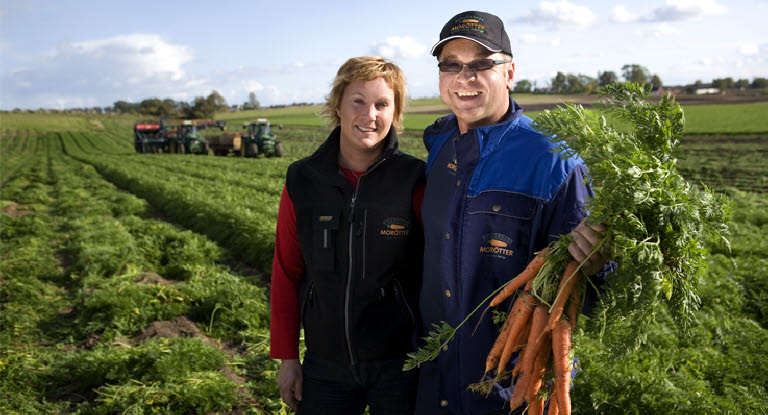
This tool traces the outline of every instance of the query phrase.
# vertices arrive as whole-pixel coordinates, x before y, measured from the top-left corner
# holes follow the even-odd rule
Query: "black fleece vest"
[[[346,364],[397,357],[414,350],[418,291],[421,285],[423,241],[422,227],[413,211],[413,193],[415,188],[424,183],[425,162],[398,151],[396,135],[392,129],[387,138],[387,147],[380,158],[368,168],[355,189],[338,170],[339,134],[337,127],[313,155],[289,165],[286,186],[295,210],[297,231],[305,267],[300,290],[301,312],[307,350],[317,357]]]

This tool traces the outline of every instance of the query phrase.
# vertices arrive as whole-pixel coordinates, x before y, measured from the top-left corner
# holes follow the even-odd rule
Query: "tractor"
[[[167,137],[169,140],[169,151],[172,153],[186,154],[184,153],[208,155],[209,149],[209,145],[205,137],[197,131],[212,127],[220,128],[223,131],[226,127],[226,121],[205,121],[183,120],[178,126],[167,133]]]
[[[166,128],[162,120],[158,121],[137,121],[134,125],[134,141],[136,153],[161,153],[169,151],[169,141],[166,135]]]
[[[276,140],[276,136],[271,133],[271,126],[269,120],[265,118],[259,118],[252,122],[243,124],[243,129],[247,129],[247,132],[239,133],[229,133],[216,136],[208,136],[208,142],[210,147],[213,151],[214,155],[227,156],[231,150],[236,156],[249,157],[256,157],[261,154],[267,157],[282,157],[282,143]]]

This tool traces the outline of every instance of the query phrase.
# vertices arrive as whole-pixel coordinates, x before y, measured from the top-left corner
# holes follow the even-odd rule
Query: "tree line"
[[[525,79],[516,82],[512,93],[545,93],[568,94],[590,94],[595,93],[603,86],[619,82],[619,77],[615,71],[598,72],[597,78],[582,74],[565,73],[558,71],[555,77],[551,81],[549,85],[538,87],[535,83]],[[663,86],[661,78],[656,74],[651,73],[646,67],[638,64],[627,64],[622,67],[621,74],[622,80],[651,85],[655,91]],[[768,78],[755,78],[751,81],[747,79],[735,80],[731,77],[712,79],[711,87],[724,91],[731,89],[764,89],[768,87]],[[686,92],[693,93],[695,89],[705,86],[701,80],[697,80],[694,84],[688,85],[684,88]]]

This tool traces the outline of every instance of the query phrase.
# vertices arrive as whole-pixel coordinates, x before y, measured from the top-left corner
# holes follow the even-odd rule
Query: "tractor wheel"
[[[249,145],[250,147],[250,155],[253,157],[257,157],[259,153],[258,150],[258,145],[255,143],[253,143]]]
[[[276,143],[275,146],[275,150],[274,155],[277,157],[282,157],[283,150],[282,143]]]

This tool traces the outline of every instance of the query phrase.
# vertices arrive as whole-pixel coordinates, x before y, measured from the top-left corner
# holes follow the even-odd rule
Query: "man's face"
[[[504,63],[494,66],[488,70],[475,72],[466,65],[459,73],[439,72],[439,88],[442,99],[457,116],[460,130],[463,134],[469,129],[493,124],[499,121],[507,111],[509,106],[509,97],[508,90],[512,87],[514,71],[514,63]],[[456,39],[445,44],[439,57],[439,62],[452,61],[468,64],[479,59],[507,60],[503,54],[495,53],[489,56],[487,50],[476,42],[465,39]]]

